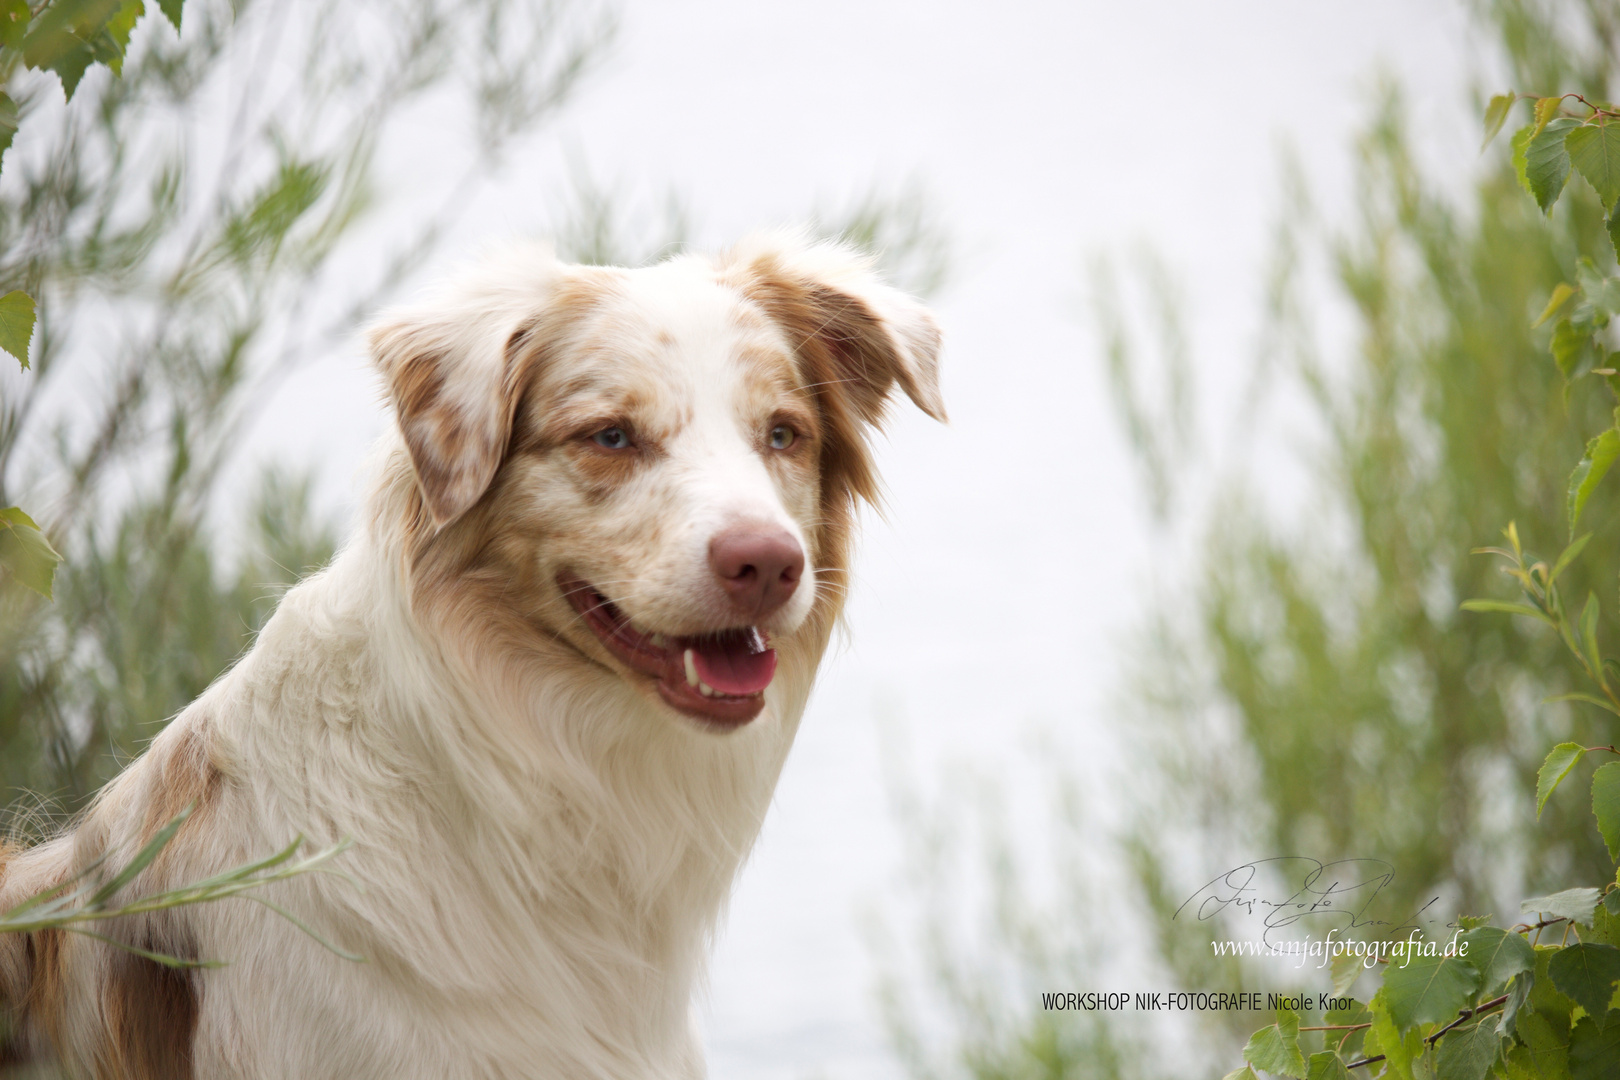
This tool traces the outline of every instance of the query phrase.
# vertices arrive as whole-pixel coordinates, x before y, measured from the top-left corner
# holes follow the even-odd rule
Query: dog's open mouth
[[[581,579],[559,578],[559,585],[585,624],[620,661],[638,672],[654,678],[660,695],[669,705],[686,714],[719,726],[738,727],[754,719],[764,706],[764,691],[774,677],[777,657],[756,627],[746,627],[693,636],[669,636],[641,631],[603,595]]]

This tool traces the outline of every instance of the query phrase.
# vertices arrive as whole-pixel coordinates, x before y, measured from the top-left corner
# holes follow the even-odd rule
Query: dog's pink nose
[[[726,529],[711,540],[709,555],[711,567],[726,594],[740,614],[758,622],[778,609],[794,594],[804,569],[804,554],[798,542],[784,529],[778,526],[747,524]]]

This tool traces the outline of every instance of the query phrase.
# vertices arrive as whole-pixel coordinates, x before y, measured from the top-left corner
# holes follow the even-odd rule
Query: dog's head
[[[405,512],[414,604],[459,612],[457,625],[472,635],[500,626],[501,647],[522,649],[525,634],[564,643],[579,657],[708,727],[736,727],[758,716],[776,669],[776,646],[810,634],[821,646],[841,604],[855,502],[878,494],[866,441],[896,384],[929,415],[945,419],[937,381],[938,330],[924,307],[878,281],[863,258],[838,245],[774,235],[749,242],[716,261],[687,255],[638,271],[564,265],[537,249],[514,254],[461,281],[430,306],[394,314],[372,331],[371,342],[395,407],[414,482]]]

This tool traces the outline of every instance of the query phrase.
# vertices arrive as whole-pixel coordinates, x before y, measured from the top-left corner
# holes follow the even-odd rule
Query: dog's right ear
[[[927,415],[945,422],[945,408],[939,387],[940,331],[932,314],[921,303],[879,280],[870,258],[841,242],[815,240],[802,231],[763,233],[744,240],[728,256],[727,267],[739,287],[786,331],[806,373],[821,387],[837,386],[865,424],[880,423],[891,388],[896,385]]]
[[[548,247],[516,250],[456,283],[432,304],[388,313],[368,332],[372,355],[385,381],[424,501],[437,527],[441,529],[466,513],[485,493],[506,453],[520,389],[513,361],[513,342],[543,310],[562,269]]]

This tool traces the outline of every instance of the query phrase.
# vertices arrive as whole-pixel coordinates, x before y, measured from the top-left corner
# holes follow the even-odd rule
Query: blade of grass
[[[70,926],[62,928],[67,931],[89,937],[167,967],[178,969],[203,968],[208,969],[226,967],[228,962],[222,961],[187,960],[166,954],[140,948],[83,928]]]
[[[1609,702],[1590,694],[1575,692],[1545,698],[1543,703],[1550,703],[1570,701],[1579,701],[1597,706],[1613,714],[1620,715],[1620,710],[1617,710],[1613,704]]]
[[[101,904],[114,895],[125,885],[149,865],[176,834],[195,807],[194,801],[181,810],[142,848],[125,868],[91,897],[89,903],[93,906]]]
[[[361,955],[348,952],[334,945],[290,912],[271,901],[257,895],[246,895],[245,898],[265,906],[280,915],[325,948],[341,958],[355,962],[365,963],[366,959]]]

